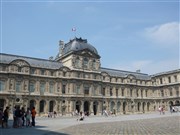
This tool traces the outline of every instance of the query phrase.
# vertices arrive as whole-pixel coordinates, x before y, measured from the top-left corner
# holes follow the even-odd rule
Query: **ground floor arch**
[[[41,100],[40,103],[39,107],[40,105],[39,109],[40,114],[41,113],[45,112],[45,104],[46,104],[45,100]]]
[[[75,110],[77,110],[79,114],[81,107],[81,101],[77,100],[79,101],[76,101],[75,106]]]
[[[0,108],[4,109],[5,107],[5,100],[4,99],[0,99]]]
[[[89,113],[89,109],[90,103],[87,101],[85,101],[84,104],[84,111],[85,113]]]
[[[125,102],[123,102],[123,114],[126,114],[126,107],[127,103]]]
[[[51,100],[49,103],[49,112],[54,112],[55,101]]]
[[[98,102],[96,101],[94,101],[93,104],[93,111],[94,115],[97,115],[98,106]]]

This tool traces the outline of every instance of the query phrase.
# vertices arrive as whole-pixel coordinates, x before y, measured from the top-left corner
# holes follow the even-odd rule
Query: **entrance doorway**
[[[93,101],[93,110],[95,116],[97,113],[98,103],[96,100],[94,103]]]
[[[81,107],[81,102],[80,101],[76,101],[76,109],[78,112],[79,114]]]
[[[88,115],[89,113],[89,103],[90,102],[86,101],[84,103],[84,113]]]
[[[126,102],[123,102],[123,114],[126,114]]]

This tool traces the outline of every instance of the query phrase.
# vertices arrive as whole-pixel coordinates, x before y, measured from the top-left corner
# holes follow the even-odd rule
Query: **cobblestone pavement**
[[[36,127],[32,127],[26,128],[27,127],[19,128],[12,128],[12,117],[9,121],[10,128],[6,129],[2,129],[0,126],[0,135],[180,135],[180,112],[171,114],[167,112],[165,115],[158,115],[160,114],[156,112],[154,113],[138,114],[126,115],[122,115],[114,117],[110,116],[109,117],[99,116],[94,116],[86,117],[84,121],[77,121],[77,117],[64,117],[52,118],[42,117],[44,118],[38,117],[36,119]]]
[[[82,124],[74,126],[69,127],[62,130],[60,131],[63,133],[64,133],[72,135],[180,135],[180,117],[176,116],[174,117],[157,118],[138,120],[132,120],[126,121],[98,123]]]

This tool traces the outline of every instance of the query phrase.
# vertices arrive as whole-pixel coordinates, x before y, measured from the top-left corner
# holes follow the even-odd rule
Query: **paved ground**
[[[0,128],[0,135],[180,135],[180,113],[172,113],[174,114],[167,113],[164,115],[160,115],[157,113],[153,113],[151,114],[145,114],[127,115],[123,115],[114,117],[110,116],[111,117],[93,116],[88,117],[83,121],[78,121],[77,122],[76,117],[62,117],[54,119],[55,118],[37,118],[37,125],[36,127],[28,128],[23,128],[13,129],[15,128],[4,129]],[[10,121],[10,126],[12,123],[12,121]]]

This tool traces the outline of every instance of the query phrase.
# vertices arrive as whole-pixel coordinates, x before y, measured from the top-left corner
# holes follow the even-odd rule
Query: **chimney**
[[[135,71],[138,73],[140,73],[140,69],[139,69]]]
[[[62,52],[64,47],[64,41],[60,40],[59,43],[59,56],[62,56]]]

